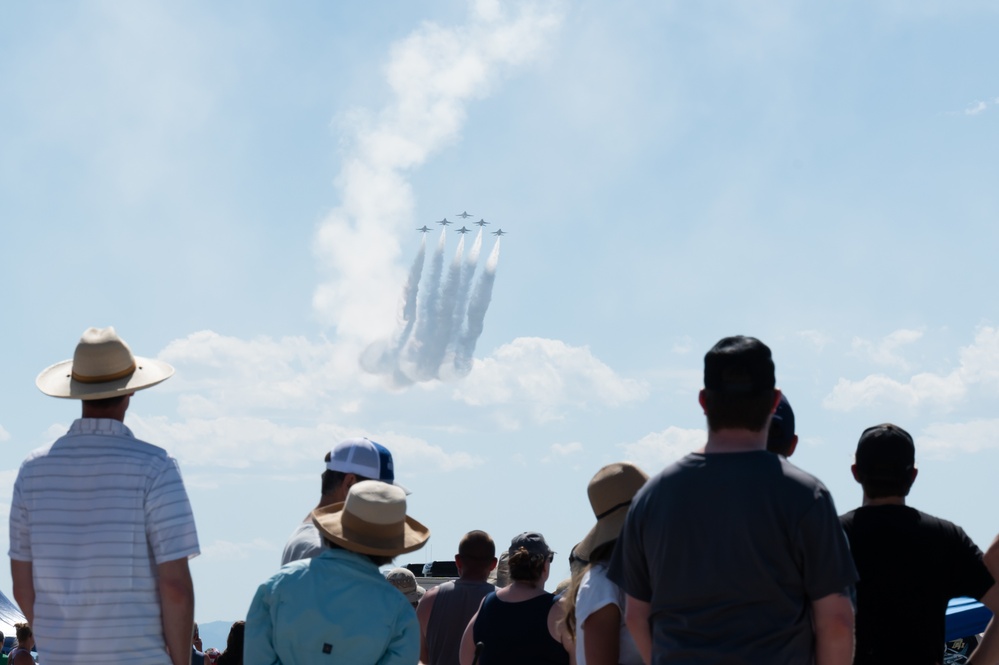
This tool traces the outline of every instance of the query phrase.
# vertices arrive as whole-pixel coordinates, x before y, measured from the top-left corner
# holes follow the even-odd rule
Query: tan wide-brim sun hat
[[[344,502],[317,508],[312,511],[312,521],[326,539],[348,550],[367,555],[394,556],[420,549],[430,537],[430,530],[418,521],[406,515],[406,493],[400,487],[375,480],[364,480],[352,485]]]
[[[642,487],[648,479],[647,474],[632,463],[621,462],[608,465],[600,469],[588,484],[588,494],[591,505],[598,522],[575,548],[573,553],[578,557],[588,561],[595,549],[618,538],[623,527],[628,509],[635,495]]]
[[[36,385],[46,395],[69,399],[94,400],[121,396],[159,384],[172,376],[174,372],[173,367],[162,361],[133,355],[128,345],[118,336],[113,327],[99,328],[91,327],[84,332],[76,348],[73,359],[61,362],[44,369],[36,379]]]

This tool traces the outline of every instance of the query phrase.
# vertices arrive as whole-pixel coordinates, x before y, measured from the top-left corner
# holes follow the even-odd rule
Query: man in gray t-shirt
[[[627,593],[626,622],[646,662],[661,665],[668,663],[831,663],[847,665],[852,661],[853,615],[850,593],[857,576],[832,500],[822,483],[766,449],[768,422],[779,401],[770,349],[754,338],[732,337],[721,340],[705,357],[705,387],[699,398],[707,416],[709,434],[704,449],[689,455],[651,479],[634,499],[613,556],[608,576]]]

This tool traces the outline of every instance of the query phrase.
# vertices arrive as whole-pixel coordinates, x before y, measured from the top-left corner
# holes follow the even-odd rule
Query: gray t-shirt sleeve
[[[795,544],[801,564],[804,588],[808,598],[814,601],[834,593],[847,593],[859,579],[848,542],[835,508],[832,498],[827,489],[820,487],[817,491],[816,499],[808,511],[804,513],[796,531]]]

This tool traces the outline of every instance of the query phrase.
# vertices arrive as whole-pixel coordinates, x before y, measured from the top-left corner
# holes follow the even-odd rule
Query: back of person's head
[[[743,336],[722,338],[704,357],[704,404],[709,430],[716,431],[727,429],[741,429],[758,432],[765,426],[773,408],[775,383],[775,370],[770,349],[756,338]]]
[[[509,551],[505,550],[498,557],[497,565],[487,580],[491,582],[498,588],[503,588],[509,585],[511,581],[509,563],[510,556]]]
[[[890,423],[886,423],[865,429],[858,442],[856,453],[856,477],[863,487],[865,494],[872,499],[908,495],[914,479],[913,475],[915,456],[914,443],[910,434],[900,427]]]
[[[790,456],[794,451],[797,441],[797,436],[795,430],[795,416],[790,404],[785,395],[782,394],[771,420],[768,435],[767,450],[773,453],[786,456]]]
[[[19,645],[23,645],[29,642],[33,635],[32,629],[28,623],[21,622],[14,624],[16,638]]]
[[[532,532],[525,532],[514,538],[508,551],[509,555],[509,575],[512,580],[533,583],[539,582],[544,573],[546,564],[550,561],[553,553],[540,533]]]
[[[461,565],[461,577],[472,579],[486,579],[496,564],[495,543],[487,532],[479,530],[474,530],[465,534],[459,543],[457,559]]]
[[[233,623],[230,629],[227,639],[226,649],[220,657],[218,662],[222,665],[242,664],[243,656],[243,648],[245,629],[245,621],[240,620]]]

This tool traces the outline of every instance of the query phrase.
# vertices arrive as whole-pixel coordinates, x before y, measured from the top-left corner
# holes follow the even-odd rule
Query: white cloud
[[[177,366],[177,375],[170,383],[170,388],[181,392],[180,414],[190,418],[208,418],[232,414],[316,409],[320,407],[349,412],[361,409],[355,394],[341,402],[335,392],[349,387],[353,389],[376,383],[374,379],[363,374],[357,367],[356,348],[324,341],[312,342],[300,337],[287,337],[277,340],[265,337],[248,340],[220,335],[211,331],[201,331],[169,343],[158,357]]]
[[[796,333],[797,336],[801,338],[820,351],[833,341],[831,337],[827,334],[816,330],[803,330]]]
[[[626,458],[642,468],[651,475],[657,472],[665,466],[700,448],[705,444],[707,437],[707,430],[697,429],[682,429],[671,425],[666,430],[650,433],[633,443],[617,444],[623,449]]]
[[[999,329],[982,326],[976,332],[974,342],[960,350],[958,367],[947,373],[918,373],[905,380],[894,379],[884,374],[873,374],[857,381],[841,378],[822,404],[827,408],[839,411],[851,411],[859,408],[892,405],[900,406],[914,410],[929,409],[940,411],[948,411],[967,397],[976,387],[993,392],[999,387]],[[900,331],[909,335],[899,335],[902,344],[915,331]],[[882,359],[891,359],[893,349],[889,348]]]
[[[464,124],[466,104],[489,94],[496,81],[508,70],[536,59],[552,39],[562,20],[559,2],[537,2],[501,3],[481,0],[471,5],[469,22],[451,29],[429,21],[393,46],[385,74],[392,93],[392,101],[376,115],[354,110],[344,120],[349,148],[336,183],[342,194],[341,204],[320,224],[313,249],[326,273],[313,298],[313,306],[325,321],[337,327],[338,337],[368,341],[387,336],[396,324],[395,297],[403,281],[398,240],[385,230],[410,226],[414,197],[404,172],[422,164],[428,157],[457,139]]]
[[[874,342],[855,337],[852,344],[854,352],[879,365],[893,366],[902,369],[908,369],[909,365],[905,359],[896,352],[902,347],[915,342],[922,338],[923,332],[915,330],[901,329],[891,333],[878,342]]]
[[[964,109],[964,115],[978,115],[984,112],[987,107],[987,102],[979,100],[971,104]]]
[[[257,538],[251,541],[238,543],[224,540],[217,540],[202,548],[201,558],[207,561],[229,562],[249,559],[256,552],[269,552],[278,551],[278,546],[261,538]]]
[[[996,432],[999,427],[999,419],[980,419],[963,423],[936,423],[925,428],[922,434],[916,437],[917,449],[921,454],[931,458],[950,458],[956,453],[974,453],[999,448],[999,440],[996,436]]]
[[[454,397],[472,405],[514,404],[529,410],[536,420],[543,422],[562,418],[566,409],[602,405],[613,407],[645,399],[648,394],[648,387],[639,381],[618,377],[612,369],[593,356],[588,347],[572,347],[561,341],[541,338],[518,338],[498,348],[490,357],[475,362],[474,368]]]
[[[572,442],[564,444],[557,443],[550,445],[549,454],[542,458],[542,462],[547,463],[560,461],[577,455],[583,451],[583,445],[579,442]]]

